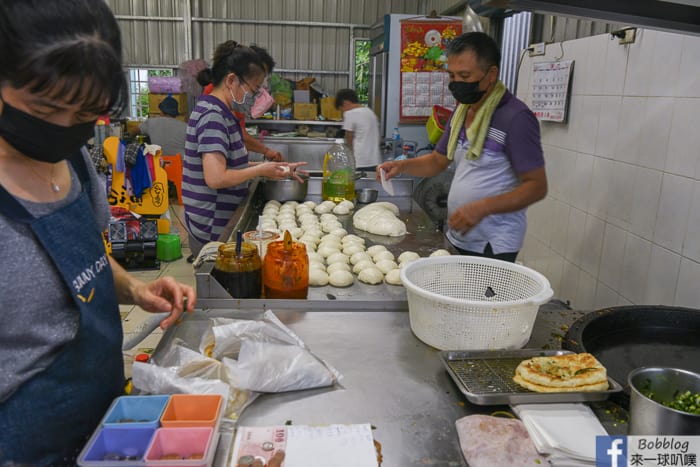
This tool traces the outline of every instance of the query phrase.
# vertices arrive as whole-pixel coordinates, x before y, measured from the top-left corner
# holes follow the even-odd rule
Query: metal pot
[[[366,188],[356,190],[355,195],[356,193],[356,199],[359,204],[365,204],[372,203],[376,201],[378,196],[378,190],[374,189]]]
[[[281,180],[269,179],[265,179],[263,183],[263,194],[266,200],[275,200],[280,202],[291,201],[304,201],[306,197],[308,188],[308,178],[302,176],[303,184],[293,178]]]
[[[654,367],[643,367],[633,370],[629,375],[628,380],[631,391],[630,404],[630,435],[700,435],[700,416],[666,407],[661,402],[669,402],[678,394],[688,390],[694,394],[700,392],[700,375],[686,370],[672,368]],[[646,396],[652,391],[654,400]]]

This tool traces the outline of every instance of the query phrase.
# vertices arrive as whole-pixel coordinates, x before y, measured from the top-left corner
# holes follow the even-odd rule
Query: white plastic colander
[[[401,268],[401,279],[407,291],[411,329],[417,337],[427,344],[442,350],[521,349],[529,340],[537,313],[540,305],[548,301],[554,295],[549,282],[541,273],[520,265],[493,259],[468,256],[442,256],[420,259],[412,262]]]

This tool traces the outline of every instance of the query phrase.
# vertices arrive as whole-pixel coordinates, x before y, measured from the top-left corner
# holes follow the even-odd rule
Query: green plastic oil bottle
[[[323,200],[330,200],[336,203],[345,200],[353,201],[355,197],[355,161],[351,148],[345,144],[344,139],[336,139],[334,143],[324,157],[323,170],[322,196]]]

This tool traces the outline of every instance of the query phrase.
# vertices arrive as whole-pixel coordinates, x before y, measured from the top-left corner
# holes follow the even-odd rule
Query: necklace
[[[55,165],[52,165],[51,176],[49,180],[43,177],[30,165],[29,167],[36,176],[46,182],[50,184],[53,192],[56,193],[60,192],[61,188],[54,180],[54,173]]]

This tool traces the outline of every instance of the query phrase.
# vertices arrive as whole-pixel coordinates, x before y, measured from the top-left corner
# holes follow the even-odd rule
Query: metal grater
[[[605,400],[610,394],[621,391],[622,387],[612,378],[608,378],[610,388],[606,391],[580,392],[540,393],[530,391],[515,383],[512,379],[516,368],[522,360],[537,356],[561,355],[573,352],[560,350],[521,349],[521,350],[485,351],[441,351],[441,357],[446,369],[462,392],[470,402],[479,405],[491,405],[529,403],[585,402]]]

